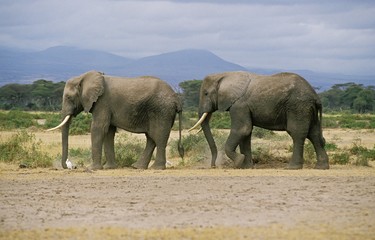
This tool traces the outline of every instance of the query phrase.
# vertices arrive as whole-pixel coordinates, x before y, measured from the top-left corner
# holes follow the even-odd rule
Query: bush
[[[371,129],[375,128],[375,115],[369,114],[355,114],[343,113],[345,114],[341,114],[333,115],[325,114],[322,121],[322,125],[323,127],[332,128],[339,128],[360,129]]]
[[[134,137],[132,137],[128,133],[124,134],[117,134],[115,141],[115,161],[116,165],[120,168],[126,167],[130,167],[133,163],[137,161],[140,156],[144,151],[145,145],[142,141]],[[82,167],[86,165],[91,164],[92,159],[91,158],[91,148],[85,148],[87,149],[79,148],[69,149],[69,158],[72,158],[78,167]],[[104,146],[103,148],[102,161],[104,165],[106,160],[104,152]]]
[[[26,167],[30,167],[34,168],[39,167],[51,167],[53,160],[48,154],[42,152],[41,147],[41,141],[36,141],[34,134],[30,134],[25,131],[20,131],[12,136],[9,140],[0,144],[0,161],[8,163],[20,164]]]
[[[193,165],[196,163],[202,163],[206,158],[208,153],[210,152],[208,144],[203,133],[198,133],[196,134],[191,134],[182,137],[182,144],[184,148],[185,152],[184,159],[179,165]],[[225,133],[215,130],[212,133],[216,143],[218,150],[223,149],[223,147],[227,137]],[[178,148],[178,139],[171,141],[170,146],[171,144],[170,153],[171,157],[179,157]]]
[[[337,144],[333,143],[326,143],[325,146],[325,150],[328,151],[334,151],[338,149],[338,148]]]
[[[350,160],[350,155],[346,152],[343,152],[339,153],[335,153],[331,156],[332,160],[331,160],[333,164],[337,164],[344,165],[348,164]]]
[[[311,164],[309,165],[315,164],[316,160],[316,154],[315,149],[311,141],[307,140],[306,139],[304,146],[304,163],[307,164]],[[325,150],[328,151],[334,151],[338,149],[337,145],[334,143],[326,143],[325,146]],[[293,152],[293,145],[290,145],[288,150],[289,152]]]
[[[277,166],[284,166],[289,160],[289,158],[284,156],[278,156],[272,153],[269,149],[262,147],[257,147],[253,150],[252,151],[252,156],[253,162],[259,165],[270,166],[274,167]]]
[[[92,118],[91,114],[79,113],[76,117],[71,120],[71,126],[70,124],[69,134],[74,135],[81,135],[86,134],[90,132]]]
[[[231,123],[230,116],[228,112],[216,112],[212,114],[210,126],[214,129],[230,129],[231,127]]]
[[[115,160],[118,167],[130,167],[132,164],[136,162],[143,152],[145,147],[145,143],[139,139],[135,138],[136,137],[131,138],[129,134],[121,134],[117,139],[116,143],[115,144]]]
[[[91,149],[85,148],[87,149],[79,148],[71,148],[73,149],[69,149],[69,158],[70,158],[74,159],[75,165],[79,167],[83,167],[84,166],[88,163],[91,163]]]
[[[257,127],[255,127],[253,128],[252,137],[254,137],[268,139],[269,139],[276,135],[275,134],[273,131]]]
[[[6,113],[7,112],[0,112],[0,128],[3,129],[7,130],[14,129],[26,128],[30,127],[34,125],[33,119],[34,121],[34,119],[32,115],[26,112],[15,110],[13,110]]]
[[[44,125],[44,129],[49,129],[55,127],[61,123],[61,115],[56,113],[44,113],[39,116],[40,119],[44,119],[46,120]]]
[[[365,147],[361,146],[356,143],[353,143],[353,145],[349,150],[350,153],[355,156],[355,159],[354,164],[360,166],[369,166],[369,160],[375,160],[375,145],[373,149],[368,149]]]

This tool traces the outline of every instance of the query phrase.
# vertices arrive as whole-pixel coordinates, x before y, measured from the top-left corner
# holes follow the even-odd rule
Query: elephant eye
[[[207,96],[208,95],[208,91],[204,91],[204,95]]]
[[[72,101],[72,97],[70,96],[66,96],[66,98],[65,96],[66,100],[71,102]]]

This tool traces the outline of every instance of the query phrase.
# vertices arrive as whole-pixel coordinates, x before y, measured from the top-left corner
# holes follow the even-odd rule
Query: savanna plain
[[[169,161],[166,170],[138,170],[127,168],[111,170],[90,171],[74,157],[70,159],[77,168],[70,170],[61,168],[57,158],[52,167],[42,168],[20,168],[19,164],[0,163],[0,239],[264,239],[375,239],[375,162],[370,159],[364,167],[349,163],[358,161],[352,152],[345,164],[331,164],[330,170],[316,170],[312,168],[314,160],[306,163],[303,170],[283,170],[290,153],[291,139],[284,133],[276,133],[276,137],[268,138],[253,138],[253,152],[265,149],[260,156],[277,155],[280,161],[270,162],[259,160],[254,169],[239,170],[231,168],[230,164],[222,152],[216,169],[210,168],[210,156],[208,146],[204,141],[206,151],[198,160],[184,161],[168,152],[167,157]],[[357,145],[370,149],[375,145],[375,130],[330,129],[326,128],[323,133],[328,143],[334,143],[336,147],[328,152],[331,159],[335,156],[335,161],[340,162],[340,155]],[[59,131],[49,132],[31,129],[42,150],[57,156],[61,150],[61,135]],[[70,149],[90,149],[90,134],[70,136]],[[143,141],[144,137],[119,131],[118,136],[125,135],[135,141]],[[2,131],[0,141],[7,141],[16,131]],[[172,131],[170,143],[177,139],[179,133]],[[191,134],[184,130],[183,136]],[[222,130],[224,136],[229,132]],[[173,144],[169,144],[169,148],[173,148]]]

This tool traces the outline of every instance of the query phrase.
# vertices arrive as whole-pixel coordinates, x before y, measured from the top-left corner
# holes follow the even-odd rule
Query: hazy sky
[[[136,58],[189,48],[206,49],[229,61],[248,67],[274,68],[287,70],[306,69],[323,72],[334,72],[348,74],[375,75],[375,1],[347,0],[278,0],[265,0],[247,1],[243,0],[199,1],[190,0],[174,1],[164,1],[90,0],[0,0],[0,46],[37,50],[42,50],[53,46],[62,45],[107,51],[127,57]]]

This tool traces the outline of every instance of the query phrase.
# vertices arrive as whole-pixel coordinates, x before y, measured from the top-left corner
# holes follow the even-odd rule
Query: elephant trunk
[[[68,158],[68,144],[69,128],[71,121],[71,117],[68,122],[62,126],[61,130],[62,132],[62,166],[65,170],[67,167],[66,161]]]
[[[212,159],[211,160],[211,167],[216,167],[216,162],[218,151],[217,152],[217,147],[211,132],[209,123],[212,113],[208,113],[207,117],[205,119],[202,123],[201,126],[204,133],[206,139],[209,145],[211,152]]]

